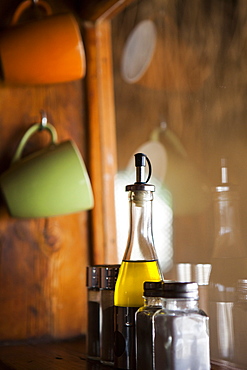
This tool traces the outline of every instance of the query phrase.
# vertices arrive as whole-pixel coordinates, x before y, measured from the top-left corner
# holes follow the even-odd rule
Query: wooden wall
[[[89,262],[88,251],[88,212],[81,212],[77,214],[41,219],[16,219],[9,216],[5,203],[1,199],[0,210],[0,341],[13,341],[28,338],[64,338],[73,337],[86,332],[86,287],[85,274],[86,266]],[[72,138],[77,144],[88,166],[87,128],[85,122],[85,104],[84,79],[73,82],[41,86],[10,86],[0,83],[0,169],[1,173],[7,169],[17,146],[24,132],[35,122],[40,122],[40,109],[45,110],[49,122],[54,125],[58,133],[59,141]],[[11,0],[1,1],[0,8],[0,28],[6,27],[19,1]],[[49,136],[45,131],[32,137],[28,143],[25,154],[29,153],[48,144]],[[69,1],[49,1],[55,13],[62,11],[76,11],[77,3]]]

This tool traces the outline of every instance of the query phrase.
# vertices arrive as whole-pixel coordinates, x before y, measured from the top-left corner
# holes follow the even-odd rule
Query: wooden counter
[[[85,353],[85,338],[81,337],[74,340],[66,341],[36,344],[35,343],[12,345],[8,345],[8,344],[0,346],[0,370],[70,370],[108,370],[113,368],[109,366],[105,366],[97,362],[87,360]],[[212,364],[211,369],[212,370],[240,369],[240,368],[226,362],[223,364]]]
[[[37,344],[33,343],[17,345],[4,345],[0,346],[0,370],[10,369],[27,370],[44,370],[48,369],[57,370],[72,370],[109,369],[112,367],[105,366],[93,361],[87,361],[85,353],[85,338],[74,339],[76,340]]]

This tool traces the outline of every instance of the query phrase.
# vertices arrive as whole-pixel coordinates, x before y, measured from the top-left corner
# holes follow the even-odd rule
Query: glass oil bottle
[[[237,187],[228,183],[228,173],[225,158],[221,162],[221,184],[216,187],[213,192],[214,208],[215,234],[215,243],[211,263],[211,272],[209,282],[209,286],[210,350],[212,359],[221,360],[234,361],[234,354],[235,341],[234,334],[233,307],[236,299],[237,284],[238,280],[247,278],[247,263],[246,252],[241,233],[239,210],[239,196]]]
[[[142,153],[135,154],[136,182],[131,185],[127,185],[125,190],[129,192],[130,216],[130,222],[127,246],[124,254],[115,288],[114,298],[115,314],[115,338],[114,349],[115,359],[114,364],[115,368],[128,369],[136,369],[135,350],[135,313],[143,304],[143,285],[145,281],[161,281],[162,277],[154,245],[152,230],[152,206],[154,186],[147,183],[151,176],[151,165],[147,156]],[[149,168],[149,173],[145,181],[145,171],[147,161]]]

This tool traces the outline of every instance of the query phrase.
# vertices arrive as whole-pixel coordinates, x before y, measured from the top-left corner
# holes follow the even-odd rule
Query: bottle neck
[[[230,231],[237,233],[239,233],[239,220],[240,222],[239,213],[239,202],[236,192],[220,192],[215,194],[214,199],[214,203],[215,223],[216,233],[220,234],[224,234]]]
[[[166,310],[175,311],[197,311],[198,309],[198,301],[193,299],[177,299],[175,298],[171,299],[163,298],[162,301],[162,308],[165,308]]]
[[[238,195],[236,191],[223,191],[221,192],[216,192],[214,196],[214,210],[215,232],[215,246],[213,254],[213,258],[223,257],[227,257],[231,258],[236,257],[244,257],[245,253],[241,234]]]
[[[130,216],[130,225],[127,246],[123,259],[126,261],[130,260],[141,261],[151,261],[157,259],[156,253],[154,247],[153,235],[152,230],[152,209],[153,191],[144,191],[130,191],[129,194]]]

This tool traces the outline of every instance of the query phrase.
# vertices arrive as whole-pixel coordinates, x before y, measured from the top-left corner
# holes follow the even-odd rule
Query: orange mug
[[[30,0],[26,0],[17,7],[10,26],[0,34],[0,56],[2,67],[3,80],[7,83],[22,84],[49,84],[76,80],[84,77],[85,73],[85,53],[78,24],[74,16],[68,13],[54,15],[48,3],[42,0],[34,1]],[[40,19],[20,23],[19,21],[24,12],[32,6],[39,6],[45,11],[46,15]]]

